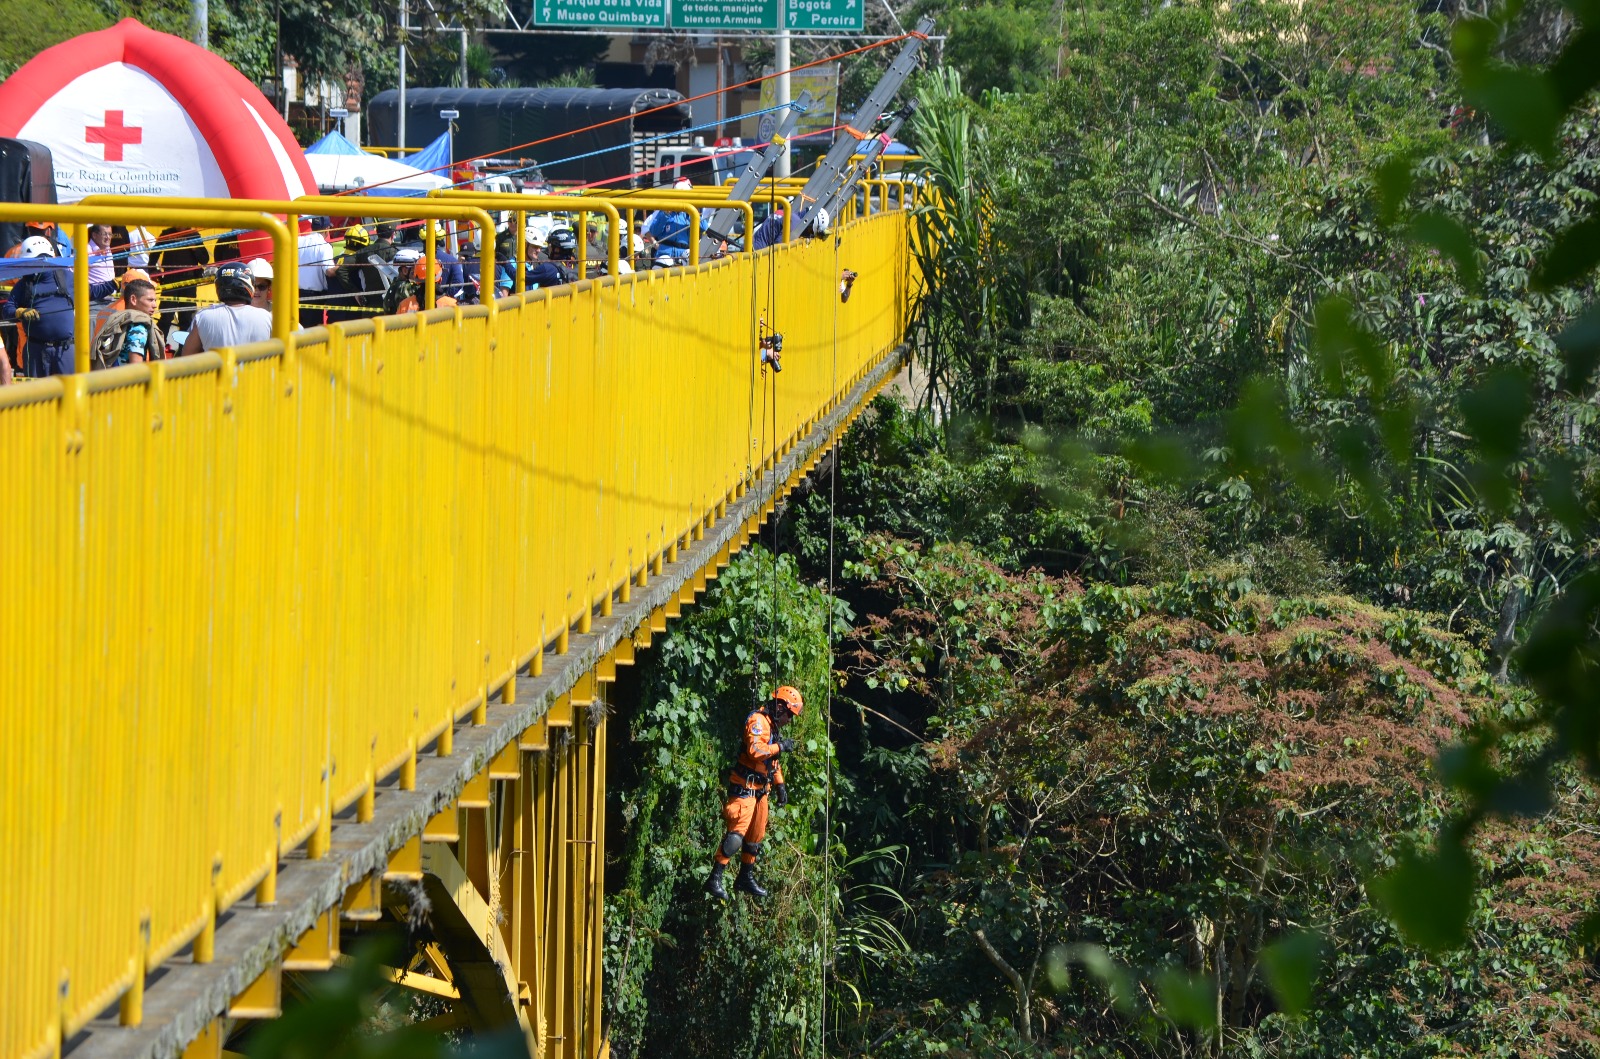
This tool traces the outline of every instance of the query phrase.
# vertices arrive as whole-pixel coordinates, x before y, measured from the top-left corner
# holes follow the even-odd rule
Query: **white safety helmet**
[[[48,238],[41,236],[30,236],[22,241],[19,256],[26,258],[46,257],[55,256],[55,249]]]
[[[396,251],[393,259],[395,264],[413,264],[422,259],[423,255],[420,251],[410,248],[404,248]]]
[[[264,258],[256,258],[249,261],[249,267],[253,280],[272,280],[274,275],[272,264]]]

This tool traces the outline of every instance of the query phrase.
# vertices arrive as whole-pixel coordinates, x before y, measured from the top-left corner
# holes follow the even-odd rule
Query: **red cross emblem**
[[[104,161],[123,161],[123,148],[129,144],[138,144],[142,142],[142,128],[124,125],[124,110],[107,110],[105,114],[105,125],[97,127],[91,126],[86,128],[85,134],[86,142],[104,144]]]

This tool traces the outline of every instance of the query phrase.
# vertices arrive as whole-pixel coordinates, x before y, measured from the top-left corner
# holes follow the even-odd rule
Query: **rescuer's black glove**
[[[789,800],[785,783],[776,783],[773,788],[774,800],[777,806],[780,808],[787,806]]]
[[[781,752],[792,752],[795,748],[796,744],[791,738],[779,736],[775,741]]]

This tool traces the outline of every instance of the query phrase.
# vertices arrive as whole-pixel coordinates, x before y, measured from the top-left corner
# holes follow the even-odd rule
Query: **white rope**
[[[831,922],[831,805],[833,789],[831,704],[833,695],[833,680],[835,620],[834,581],[836,499],[838,468],[843,437],[842,432],[833,448],[830,470],[829,521],[827,560],[827,601],[828,611],[827,634],[828,661],[827,670],[827,692],[824,705],[825,735],[824,869],[823,958],[821,964],[820,984],[821,1058],[827,1057],[827,979],[832,955]],[[831,393],[838,394],[838,363],[839,292],[833,291]],[[835,281],[840,273],[839,260],[840,236],[834,235],[834,271]]]

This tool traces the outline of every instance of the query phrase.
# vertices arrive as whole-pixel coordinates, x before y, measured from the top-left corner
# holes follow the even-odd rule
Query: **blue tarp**
[[[361,155],[365,152],[335,129],[330,132],[313,144],[305,149],[305,154]]]
[[[365,152],[338,132],[331,132],[305,150],[306,161],[319,188],[330,192],[408,196],[424,195],[430,190],[448,185],[448,178],[424,173],[410,164],[410,158],[402,162]]]
[[[449,168],[453,161],[450,155],[451,137],[448,131],[443,133],[425,148],[401,159],[404,163],[424,171],[447,177]]]
[[[10,281],[24,276],[43,272],[51,268],[61,268],[71,271],[74,261],[73,257],[36,257],[34,258],[0,258],[0,281]]]

